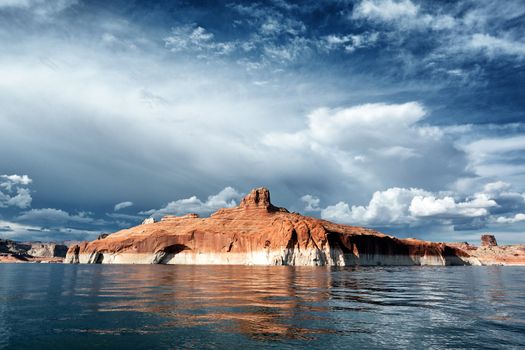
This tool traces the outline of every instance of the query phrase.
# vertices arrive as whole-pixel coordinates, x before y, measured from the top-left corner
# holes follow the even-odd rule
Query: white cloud
[[[232,41],[230,42],[219,42],[214,40],[214,34],[209,32],[203,27],[193,24],[194,25],[189,25],[172,28],[172,34],[164,38],[165,47],[174,52],[196,52],[200,58],[207,58],[207,54],[220,55],[230,54],[236,47],[237,43]]]
[[[217,194],[215,195],[209,196],[207,200],[204,204],[204,206],[210,208],[210,210],[215,210],[222,207],[232,207],[236,205],[236,200],[242,199],[242,194],[238,192],[238,191],[231,187],[226,187]]]
[[[356,49],[373,46],[377,41],[379,37],[379,33],[373,32],[374,33],[353,34],[343,35],[333,34],[322,37],[318,44],[321,49],[326,50],[331,50],[339,48],[343,48],[346,52],[351,53],[355,51]]]
[[[378,19],[380,20],[387,21],[396,20],[403,17],[415,17],[418,13],[418,7],[409,0],[364,0],[354,8],[353,17],[358,18]]]
[[[164,207],[160,209],[154,209],[142,212],[139,214],[146,214],[158,218],[167,215],[180,215],[190,213],[209,214],[221,208],[227,208],[237,206],[237,200],[242,199],[242,194],[238,192],[232,187],[227,187],[215,195],[208,196],[207,201],[202,201],[195,196],[170,202]]]
[[[323,38],[328,46],[331,47],[335,47],[346,44],[352,41],[352,36],[350,35],[339,36],[339,35],[332,34],[327,36]]]
[[[422,13],[419,7],[409,0],[364,0],[354,8],[352,15],[352,19],[366,19],[371,21],[388,23],[396,26],[400,29],[424,29],[441,30],[450,29],[456,26],[456,21],[453,16],[440,14],[434,15],[427,13]]]
[[[30,178],[26,175],[18,175],[15,174],[11,175],[1,175],[0,178],[6,179],[9,182],[15,185],[28,185],[32,183],[32,179]]]
[[[119,203],[114,206],[114,211],[118,211],[122,209],[130,207],[134,205],[134,203],[130,201],[124,201]]]
[[[464,172],[466,161],[463,152],[454,147],[454,139],[444,128],[427,126],[423,123],[426,113],[424,106],[416,101],[398,104],[389,104],[379,103],[358,105],[345,108],[317,108],[307,116],[306,127],[294,132],[276,132],[262,135],[262,144],[279,151],[287,160],[300,158],[313,164],[304,164],[305,167],[313,167],[330,168],[332,173],[344,174],[347,182],[351,181],[358,184],[361,192],[366,189],[373,193],[378,187],[423,187],[433,186],[446,187],[451,180],[451,169],[456,177]],[[434,160],[429,164],[428,159]]]
[[[458,145],[468,155],[469,161],[469,168],[479,176],[487,178],[501,179],[502,178],[512,178],[525,173],[525,167],[519,158],[515,161],[516,154],[525,152],[525,136],[519,135],[517,136],[512,136],[490,137],[486,138],[480,137],[478,140]]]
[[[15,174],[11,175],[0,175],[0,208],[5,207],[12,206],[24,209],[30,207],[32,200],[30,190],[21,186],[26,186],[32,183],[32,179],[25,175],[18,175]]]
[[[321,210],[319,206],[320,202],[320,200],[318,197],[308,194],[303,196],[302,195],[301,199],[306,205],[304,209],[304,210],[309,211],[319,211]]]
[[[433,195],[427,196],[415,196],[412,200],[409,209],[410,214],[416,217],[430,217],[434,216],[451,217],[457,216],[472,217],[480,217],[488,215],[488,208],[497,206],[497,203],[493,200],[482,194],[477,194],[474,199],[463,202],[457,203],[454,198],[450,196],[446,196],[442,198],[437,198]]]
[[[486,138],[475,141],[469,144],[465,147],[468,152],[473,153],[484,155],[488,154],[508,152],[514,151],[525,150],[525,135],[520,135],[518,136],[509,136],[494,138]]]
[[[8,206],[15,206],[23,209],[31,206],[32,198],[30,192],[30,190],[25,188],[18,188],[17,191],[16,195],[9,197],[5,203]],[[1,202],[0,205],[1,207]]]
[[[448,193],[434,193],[416,188],[391,188],[384,191],[376,191],[367,206],[351,206],[344,202],[328,206],[321,210],[321,216],[325,219],[348,224],[378,226],[398,226],[402,225],[415,226],[421,226],[434,224],[458,226],[462,229],[470,227],[477,228],[483,227],[486,223],[511,224],[525,220],[525,214],[517,213],[510,217],[501,216],[497,213],[511,213],[525,208],[524,193],[500,192],[509,189],[508,185],[500,182],[486,184],[481,192],[477,192],[470,196],[459,200]]]
[[[242,22],[246,23],[253,27],[257,31],[257,35],[250,38],[253,39],[262,39],[262,42],[269,37],[273,37],[286,35],[297,36],[304,32],[306,28],[305,24],[301,21],[293,16],[287,16],[281,11],[275,8],[275,2],[269,6],[254,3],[249,5],[237,4],[226,5],[239,13],[243,16]]]
[[[221,55],[236,53],[243,56],[235,62],[243,67],[248,71],[264,71],[265,74],[272,71],[271,64],[286,65],[304,58],[316,45],[317,39],[309,38],[305,35],[306,27],[304,23],[293,16],[287,16],[274,6],[268,6],[260,4],[245,5],[241,4],[228,4],[227,7],[231,8],[242,15],[242,19],[234,21],[234,26],[241,26],[248,29],[242,39],[228,40],[219,41],[207,36],[202,40],[198,40],[197,46],[199,50]],[[174,34],[166,39],[167,47],[186,46],[187,39],[180,39],[180,34],[175,27]],[[187,38],[194,36],[186,30],[182,35]],[[197,57],[210,57],[203,53]]]
[[[303,55],[310,50],[309,43],[310,45],[310,41],[305,38],[297,36],[295,36],[284,42],[267,42],[265,41],[261,43],[262,50],[266,58],[272,60],[273,62],[277,62],[285,64],[295,61]]]
[[[310,135],[316,140],[325,143],[343,143],[351,130],[358,130],[362,132],[373,134],[379,132],[378,128],[389,130],[407,128],[423,118],[426,114],[424,109],[419,103],[413,102],[401,104],[367,104],[341,109],[331,109],[325,108],[317,109],[308,116],[308,124]]]
[[[10,192],[15,186],[22,185],[24,186],[28,185],[32,183],[32,179],[30,178],[26,175],[18,175],[14,174],[12,175],[1,175],[0,178],[0,188],[3,188]]]
[[[523,213],[517,213],[519,214],[516,214],[512,217],[505,217],[501,216],[496,218],[495,222],[497,223],[504,224],[512,224],[525,221],[525,214]]]
[[[270,36],[284,34],[288,34],[296,36],[305,31],[306,27],[303,23],[295,19],[282,17],[282,15],[277,15],[274,13],[268,16],[260,26],[260,33],[263,35]]]
[[[520,1],[508,1],[505,6],[498,6],[496,2],[487,1],[469,2],[461,2],[451,6],[431,2],[404,0],[361,0],[355,5],[350,20],[367,21],[375,31],[379,31],[384,44],[405,73],[423,75],[430,73],[464,86],[485,85],[493,78],[488,77],[485,64],[470,64],[484,58],[479,55],[484,55],[490,58],[501,58],[521,62],[525,56],[525,45],[519,20],[524,14],[523,5]],[[428,36],[429,40],[424,46],[424,53],[420,52],[421,45],[412,45],[416,41],[420,41],[414,35]]]
[[[485,185],[484,184],[483,191],[491,196],[495,196],[499,195],[503,192],[506,192],[510,190],[511,186],[510,184],[502,181],[497,181],[495,182],[489,183]]]
[[[321,217],[324,219],[333,221],[338,223],[353,224],[357,224],[364,221],[360,218],[358,218],[353,215],[353,211],[347,203],[341,201],[334,205],[327,206],[327,207],[321,210]]]
[[[174,51],[180,51],[190,49],[196,49],[201,50],[207,48],[212,44],[213,34],[206,31],[207,30],[200,26],[185,26],[181,27],[177,27],[172,29],[172,35],[165,38],[164,40],[167,47]]]
[[[510,55],[521,57],[525,57],[525,43],[518,41],[505,38],[497,37],[487,34],[475,33],[477,34],[472,35],[471,39],[469,43],[470,48],[484,52],[489,56]]]
[[[412,215],[421,217],[425,217],[438,215],[446,213],[455,209],[456,205],[455,201],[452,197],[436,198],[433,196],[415,196],[411,201],[409,211]]]
[[[413,188],[409,189],[401,188],[391,188],[384,191],[375,191],[367,206],[354,206],[350,207],[347,203],[340,202],[335,205],[327,207],[321,211],[321,215],[324,219],[333,220],[337,222],[352,224],[377,225],[404,224],[408,224],[415,221],[408,209],[413,198],[418,195],[430,195],[430,193],[421,189]]]

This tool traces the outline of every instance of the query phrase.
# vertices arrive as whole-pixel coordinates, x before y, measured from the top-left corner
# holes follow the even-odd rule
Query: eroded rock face
[[[71,263],[210,264],[296,265],[451,265],[480,264],[477,260],[461,249],[441,243],[435,243],[412,239],[399,239],[365,228],[338,224],[289,212],[272,204],[269,191],[265,188],[253,189],[243,200],[238,207],[221,209],[207,218],[201,218],[196,215],[170,216],[158,222],[139,226],[117,232],[102,240],[86,242],[70,247],[65,261]]]
[[[47,258],[58,257],[65,258],[68,248],[64,245],[52,243],[32,243],[30,248],[27,252],[27,254],[33,257],[45,257]]]
[[[242,200],[238,208],[251,209],[255,209],[262,210],[268,212],[276,212],[274,211],[289,212],[283,208],[276,207],[271,203],[270,198],[270,193],[268,189],[264,188],[258,188],[253,190],[244,198]]]
[[[497,242],[495,237],[494,235],[486,234],[481,236],[481,246],[484,247],[493,247],[497,246]]]

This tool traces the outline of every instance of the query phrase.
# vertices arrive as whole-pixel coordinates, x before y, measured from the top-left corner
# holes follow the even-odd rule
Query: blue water
[[[319,349],[377,348],[442,349],[474,348],[499,349],[525,348],[525,267],[403,267],[337,268],[214,266],[147,266],[31,264],[0,264],[0,349],[83,349],[106,348],[129,349],[175,349],[183,348],[206,349],[298,348]]]

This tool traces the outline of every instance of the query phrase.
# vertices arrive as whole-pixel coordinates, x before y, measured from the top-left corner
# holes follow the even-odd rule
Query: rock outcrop
[[[138,226],[114,233],[103,239],[71,246],[64,262],[75,263],[179,264],[238,264],[269,265],[456,265],[482,264],[479,260],[463,249],[443,243],[428,242],[414,239],[399,239],[367,228],[337,224],[324,220],[300,215],[275,206],[271,203],[269,191],[263,187],[251,191],[241,202],[238,207],[220,209],[208,218],[201,218],[194,214],[164,217],[161,221]]]
[[[481,247],[494,247],[498,245],[496,239],[494,235],[486,234],[481,236]]]
[[[483,265],[525,265],[525,245],[505,245],[498,246],[495,237],[490,234],[488,239],[486,234],[481,237],[481,246],[477,247],[470,244],[466,250],[470,256],[478,260]],[[448,245],[454,245],[453,243]]]
[[[29,249],[31,249],[31,245],[30,244],[17,242],[16,241],[0,239],[0,253],[9,254],[22,255],[26,254]]]

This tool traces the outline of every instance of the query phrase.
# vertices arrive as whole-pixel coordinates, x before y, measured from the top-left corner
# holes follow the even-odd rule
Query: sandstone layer
[[[292,213],[271,204],[269,191],[263,187],[254,190],[244,198],[238,207],[221,209],[205,219],[195,214],[164,217],[159,223],[148,219],[141,225],[120,231],[94,241],[70,246],[65,261],[69,263],[174,264],[229,264],[252,265],[332,265],[336,266],[357,265],[475,265],[505,263],[505,259],[493,259],[492,253],[496,246],[469,250],[457,244],[436,243],[412,239],[399,239],[367,228],[337,224],[328,221]],[[513,262],[524,261],[525,254],[520,253],[520,257]]]

